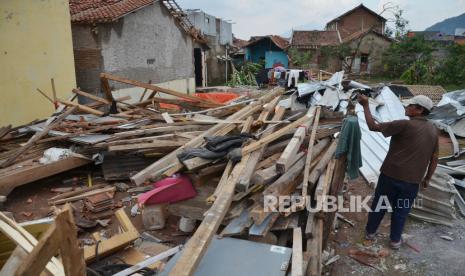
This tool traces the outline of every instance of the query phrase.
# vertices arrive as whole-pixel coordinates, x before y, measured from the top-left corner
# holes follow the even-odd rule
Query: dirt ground
[[[325,267],[326,275],[432,275],[465,275],[465,219],[458,214],[453,227],[432,224],[409,218],[404,231],[404,238],[411,247],[405,244],[397,251],[389,249],[389,238],[390,216],[386,215],[381,224],[378,235],[373,245],[363,244],[364,229],[367,217],[367,212],[361,213],[343,213],[344,216],[355,224],[353,228],[347,223],[338,220],[339,229],[330,236],[329,248],[335,249],[335,254],[340,255],[340,259],[334,263]],[[376,258],[375,268],[360,263],[349,256],[349,249],[355,249],[370,250],[384,248],[389,250],[389,255],[383,258]],[[347,195],[371,195],[373,190],[364,179],[359,178],[347,184]],[[445,240],[439,236],[445,236],[453,237],[453,241]]]

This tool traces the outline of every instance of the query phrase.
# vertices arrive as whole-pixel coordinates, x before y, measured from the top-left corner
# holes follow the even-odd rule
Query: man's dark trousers
[[[391,218],[391,228],[390,237],[391,241],[396,242],[400,241],[405,222],[410,210],[413,205],[419,189],[419,184],[411,183],[392,178],[381,173],[375,192],[374,199],[371,206],[372,212],[369,213],[366,228],[366,232],[369,234],[375,234],[386,212],[386,208],[382,208],[377,212],[375,211],[381,196],[386,196],[392,209]],[[380,206],[386,207],[386,200]]]

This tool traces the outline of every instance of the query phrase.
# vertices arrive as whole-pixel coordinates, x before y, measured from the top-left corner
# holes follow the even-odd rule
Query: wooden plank
[[[23,263],[25,258],[27,257],[27,253],[24,249],[19,246],[17,246],[8,259],[1,269],[0,271],[0,275],[14,275],[14,274]]]
[[[67,100],[61,99],[57,99],[58,102],[67,106],[73,107],[77,107],[78,110],[88,113],[98,116],[103,116],[104,114],[104,112],[91,108],[87,106],[72,102]]]
[[[313,232],[314,226],[313,226],[315,219],[315,213],[313,212],[308,211],[307,214],[307,219],[304,234],[306,239],[310,239],[313,238]]]
[[[294,276],[303,276],[303,262],[302,241],[302,232],[300,227],[298,227],[293,229],[293,235],[292,262],[292,266],[291,275]]]
[[[319,161],[313,169],[309,176],[308,181],[308,191],[312,191],[314,189],[319,177],[323,172],[330,161],[333,157],[336,149],[337,147],[337,143],[338,139],[335,139],[332,143]]]
[[[80,90],[78,89],[72,89],[72,92],[76,94],[90,99],[103,104],[106,105],[112,104],[111,103],[111,101],[105,99],[94,95]]]
[[[322,271],[322,239],[323,223],[322,219],[315,218],[313,233],[313,238],[307,241],[307,246],[308,250],[312,253],[310,255],[310,259],[308,263],[306,275],[313,276],[320,276]]]
[[[288,194],[287,191],[290,192],[296,187],[289,187],[293,180],[297,178],[301,173],[304,167],[305,162],[305,158],[302,156],[287,172],[282,175],[274,182],[265,189],[263,193],[265,195],[274,195],[276,196]]]
[[[230,205],[234,194],[235,186],[244,168],[247,163],[248,155],[242,157],[242,160],[236,165],[235,165],[227,181],[221,189],[221,191],[211,207],[206,214],[205,218],[194,234],[189,240],[180,257],[171,271],[169,275],[193,275],[199,263],[206,251],[213,237],[226,214]]]
[[[133,80],[122,77],[117,76],[106,73],[101,73],[99,78],[104,79],[111,80],[132,85],[163,93],[167,94],[181,98],[188,99],[195,102],[201,102],[211,104],[215,106],[222,106],[222,104],[218,104],[211,102],[212,101],[202,99],[198,97],[193,96],[183,93],[175,91],[170,89],[164,88],[151,84],[140,82],[136,80]]]
[[[10,169],[4,169],[0,174],[0,195],[7,195],[15,188],[22,185],[60,173],[75,168],[91,163],[92,160],[76,157],[70,157],[48,164],[40,164],[32,160],[28,160],[17,164],[19,166],[24,166],[22,167],[17,167]]]
[[[172,117],[166,112],[165,112],[161,114],[163,118],[166,122],[167,123],[174,123],[174,121]]]
[[[308,121],[312,119],[312,117],[307,114],[290,124],[273,133],[262,138],[261,139],[246,146],[242,149],[242,154],[243,156],[256,150],[276,140],[288,132],[288,131],[293,129],[297,127],[303,123]]]
[[[86,192],[82,194],[66,198],[50,201],[47,203],[50,205],[57,205],[72,202],[83,199],[90,196],[102,193],[110,192],[114,192],[117,188],[113,186],[107,186],[107,187],[90,191]]]
[[[283,152],[280,158],[276,164],[276,168],[279,173],[284,173],[290,168],[293,158],[300,148],[308,132],[308,129],[312,122],[312,120],[307,120],[300,125],[296,130],[291,140]],[[320,107],[312,107],[307,111],[307,116],[314,118],[318,117],[319,113]],[[316,112],[318,109],[318,116],[316,116]]]
[[[236,190],[240,192],[244,192],[248,190],[251,183],[251,178],[255,171],[256,167],[258,163],[262,158],[266,148],[266,146],[251,153],[249,159],[248,163],[245,169],[236,186]],[[265,106],[265,110],[261,113],[258,120],[266,120],[271,113],[275,108],[281,96],[278,96]],[[273,120],[279,120],[283,117],[286,109],[282,107],[278,107],[272,119]],[[269,135],[274,131],[276,125],[268,125],[265,129],[261,135],[261,137]]]
[[[267,185],[271,183],[277,179],[281,174],[277,170],[275,165],[271,165],[271,166],[265,169],[261,170],[255,172],[252,179],[252,183],[256,185]],[[306,153],[302,152],[295,155],[290,165],[292,166],[293,165],[305,155],[305,154]]]
[[[85,274],[85,265],[82,252],[78,245],[77,232],[69,204],[56,216],[55,221],[47,230],[40,239],[39,242],[25,259],[23,264],[15,274],[16,275],[27,276],[36,276],[38,271],[42,271],[48,262],[58,251],[60,248],[60,254],[62,258],[65,274],[72,276],[79,276]]]
[[[0,165],[0,168],[4,168],[12,164],[19,156],[25,152],[31,147],[39,140],[43,137],[47,135],[49,131],[55,127],[63,120],[75,110],[75,108],[72,108],[67,110],[63,113],[56,117],[56,119],[44,128],[42,131],[35,134],[27,141],[27,143],[20,148]]]
[[[125,213],[124,209],[120,209],[114,213],[121,227],[123,228],[124,232],[113,236],[108,239],[100,241],[98,245],[98,252],[99,256],[105,256],[110,254],[126,246],[138,238],[139,234],[136,228],[132,224],[130,220]],[[95,259],[96,255],[96,245],[89,246],[84,246],[84,258],[86,263],[90,263]]]
[[[151,149],[155,150],[160,148],[163,149],[170,148],[174,148],[182,146],[186,143],[185,142],[166,140],[157,140],[156,142],[150,143],[127,144],[125,145],[117,145],[109,146],[108,149],[109,153],[110,152],[129,151],[147,149]]]
[[[0,231],[1,231],[19,246],[25,250],[28,253],[32,252],[34,248],[39,242],[29,233],[23,228],[10,219],[0,212]],[[64,269],[62,264],[57,258],[53,257],[45,266],[46,270],[53,275],[65,275]]]
[[[140,185],[146,181],[147,179],[159,177],[169,169],[172,168],[181,169],[182,165],[177,158],[177,154],[186,148],[198,147],[204,141],[204,137],[214,134],[225,128],[230,128],[231,124],[226,124],[220,123],[212,127],[189,142],[185,145],[172,152],[151,165],[137,174],[131,177],[131,181],[136,185]],[[228,119],[243,119],[261,109],[263,104],[275,97],[283,93],[283,89],[276,89],[263,96],[258,100],[250,104],[227,118]],[[231,127],[235,128],[235,124]]]
[[[318,107],[318,108],[316,112],[314,123],[312,127],[311,135],[307,149],[307,154],[304,171],[304,177],[302,185],[302,197],[303,197],[305,201],[308,193],[308,182],[313,154],[315,139],[316,134],[319,122],[320,113],[321,111],[321,107]],[[304,202],[305,206],[306,202]]]

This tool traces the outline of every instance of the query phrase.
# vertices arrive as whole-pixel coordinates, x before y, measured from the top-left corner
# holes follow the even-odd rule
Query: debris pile
[[[56,99],[57,111],[51,118],[18,127],[5,127],[0,130],[1,148],[0,192],[7,197],[13,189],[29,183],[28,188],[48,180],[52,175],[54,184],[34,200],[33,204],[45,203],[52,208],[29,210],[33,220],[55,214],[55,220],[35,220],[24,225],[2,218],[8,224],[25,234],[29,227],[42,229],[35,234],[45,233],[38,243],[54,243],[65,236],[52,237],[59,225],[72,225],[80,230],[78,239],[63,243],[71,249],[69,256],[61,253],[61,261],[52,257],[58,248],[47,257],[51,260],[44,269],[61,275],[71,268],[66,259],[83,248],[82,262],[95,271],[115,269],[116,275],[129,275],[145,267],[174,275],[183,274],[219,275],[218,268],[234,271],[238,275],[249,273],[272,275],[284,275],[289,269],[294,274],[320,275],[323,263],[335,263],[323,254],[335,217],[344,218],[335,212],[310,211],[308,207],[316,207],[317,199],[342,194],[346,173],[352,178],[357,177],[360,160],[347,156],[359,150],[359,141],[348,139],[356,132],[362,132],[362,175],[375,183],[377,168],[387,150],[388,141],[368,130],[361,115],[353,116],[358,109],[352,104],[356,93],[370,94],[374,117],[381,122],[403,117],[400,100],[386,87],[373,88],[344,78],[344,72],[337,72],[325,81],[313,81],[297,84],[295,89],[286,91],[282,88],[229,93],[204,93],[189,95],[153,85],[108,74],[101,74],[105,98],[74,89],[71,99]],[[425,193],[420,196],[427,204],[415,211],[418,218],[425,215],[418,212],[435,213],[437,221],[453,218],[454,199],[459,196],[450,177],[435,175],[437,186],[443,193],[440,198]],[[129,97],[113,98],[110,80],[146,89],[140,99],[130,101]],[[100,259],[120,252],[139,238],[142,242],[135,246],[127,265],[116,268]],[[17,236],[7,236],[10,240],[32,256],[41,252],[36,239],[29,238],[28,246]],[[228,260],[235,256],[234,261],[221,266],[214,265],[220,260]],[[74,102],[76,96],[90,100],[88,104]],[[13,245],[5,256],[19,254]],[[161,262],[174,255],[164,266]],[[244,265],[237,267],[236,260]]]

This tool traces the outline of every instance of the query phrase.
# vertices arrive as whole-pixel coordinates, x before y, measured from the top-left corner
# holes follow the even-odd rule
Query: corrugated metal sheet
[[[389,144],[390,138],[385,138],[381,133],[370,131],[366,123],[362,106],[357,105],[355,110],[356,110],[362,134],[361,145],[362,159],[363,165],[360,169],[361,173],[367,180],[371,184],[376,185],[379,175],[379,170],[386,155],[389,148]],[[405,115],[405,110],[401,102],[396,96],[388,87],[384,87],[375,99],[378,103],[384,103],[380,106],[370,102],[370,109],[373,116],[378,122],[387,122],[402,119],[409,119]]]

